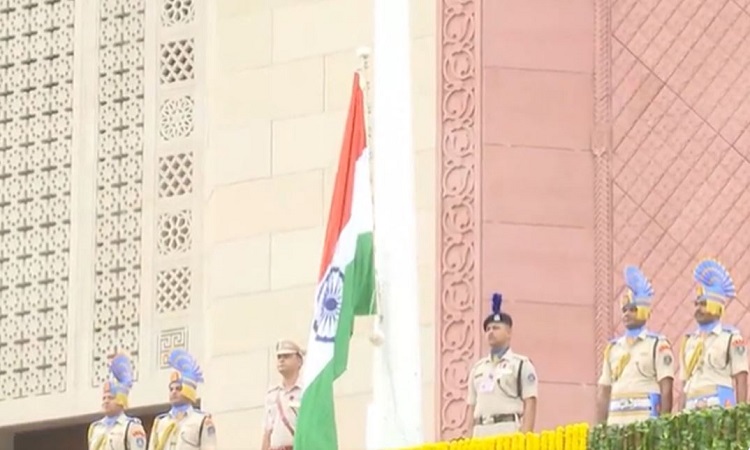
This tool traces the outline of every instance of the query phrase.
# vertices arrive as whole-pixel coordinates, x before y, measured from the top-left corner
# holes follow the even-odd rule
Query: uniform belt
[[[610,412],[617,413],[643,411],[650,411],[652,408],[651,400],[647,397],[613,398],[610,402]]]
[[[479,417],[474,419],[474,425],[488,425],[506,422],[514,422],[521,416],[518,414],[495,414],[493,415],[488,415]]]

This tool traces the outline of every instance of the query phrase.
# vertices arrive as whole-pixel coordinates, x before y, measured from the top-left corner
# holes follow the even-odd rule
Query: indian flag
[[[354,316],[374,314],[373,297],[375,283],[373,253],[373,221],[369,161],[369,151],[366,147],[366,141],[363,94],[359,84],[359,75],[355,74],[352,93],[330,211],[316,294],[314,300],[314,314],[304,367],[303,382],[304,389],[296,427],[294,450],[338,450],[334,405],[333,382],[346,371]]]

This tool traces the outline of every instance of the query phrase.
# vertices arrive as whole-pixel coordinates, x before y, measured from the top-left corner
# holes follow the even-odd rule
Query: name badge
[[[489,393],[493,391],[494,387],[493,376],[489,375],[482,380],[479,385],[478,391],[481,393]]]

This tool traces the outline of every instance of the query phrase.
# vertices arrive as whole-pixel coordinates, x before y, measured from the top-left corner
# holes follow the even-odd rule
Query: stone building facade
[[[278,338],[306,341],[314,287],[357,48],[372,43],[372,0],[5,0],[0,9],[0,449],[79,448],[86,422],[95,417],[107,355],[120,348],[133,353],[139,378],[131,401],[146,422],[166,405],[164,354],[176,346],[185,346],[202,360],[208,382],[200,390],[204,408],[215,414],[223,449],[258,448],[264,389],[276,379],[271,348]],[[466,433],[469,417],[463,400],[469,367],[485,350],[480,325],[493,291],[502,290],[516,322],[514,345],[534,360],[540,376],[540,428],[591,418],[601,347],[618,330],[615,302],[621,292],[621,266],[639,263],[651,277],[658,295],[651,327],[675,341],[690,327],[691,269],[700,257],[717,256],[733,271],[740,298],[728,307],[728,320],[750,335],[746,302],[749,275],[750,93],[750,7],[747,0],[532,0],[411,0],[414,142],[419,259],[425,439],[450,439]],[[336,387],[342,449],[362,448],[371,363],[367,320],[355,330],[350,368]]]
[[[260,446],[262,403],[268,385],[277,381],[272,350],[277,339],[290,338],[306,343],[325,226],[354,71],[358,68],[356,49],[372,42],[372,2],[272,0],[10,0],[0,6],[0,356],[0,448],[37,448],[65,443],[80,449],[83,423],[96,417],[108,356],[121,349],[132,353],[138,379],[130,403],[148,421],[167,401],[165,355],[174,347],[186,347],[201,360],[208,381],[201,389],[203,407],[215,415],[225,449],[246,449]],[[435,91],[435,10],[428,2],[412,2],[415,140],[421,276],[424,284],[423,349],[425,367],[433,362]],[[345,449],[362,445],[365,407],[369,399],[371,354],[364,322],[355,334],[351,368],[337,388]],[[425,391],[433,392],[432,369],[425,369]],[[424,405],[426,417],[431,418],[431,404]],[[46,430],[46,436],[29,430]]]

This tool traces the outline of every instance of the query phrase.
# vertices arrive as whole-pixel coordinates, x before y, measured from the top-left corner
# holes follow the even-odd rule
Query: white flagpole
[[[378,278],[382,324],[382,344],[375,347],[373,375],[373,403],[368,414],[367,446],[369,450],[384,450],[423,444],[419,304],[416,240],[416,211],[414,199],[414,166],[412,146],[411,77],[409,2],[402,0],[374,0],[374,34],[372,144],[373,172],[375,265]]]

